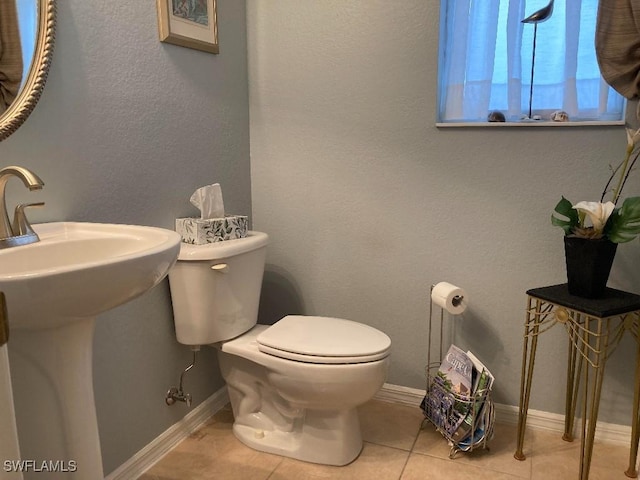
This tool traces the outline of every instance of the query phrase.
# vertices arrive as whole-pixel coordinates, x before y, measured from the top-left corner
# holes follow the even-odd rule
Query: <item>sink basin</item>
[[[4,291],[6,295],[11,328],[49,328],[63,322],[77,318],[97,315],[137,297],[161,281],[175,262],[179,250],[180,236],[174,231],[151,227],[110,224],[60,222],[36,225],[34,229],[42,240],[33,244],[0,250],[0,291]]]
[[[73,461],[79,471],[59,478],[104,479],[95,408],[92,373],[93,354],[92,349],[96,316],[143,294],[162,280],[176,261],[180,247],[180,237],[176,232],[154,227],[109,224],[58,222],[32,226],[41,239],[36,243],[0,250],[0,291],[5,292],[11,333],[9,343],[11,377],[22,459]]]

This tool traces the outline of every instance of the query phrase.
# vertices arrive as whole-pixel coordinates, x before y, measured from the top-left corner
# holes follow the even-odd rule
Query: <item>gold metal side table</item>
[[[606,360],[618,345],[625,331],[629,331],[637,341],[637,348],[631,444],[628,469],[624,473],[631,478],[637,477],[636,462],[640,429],[640,295],[608,288],[604,296],[598,299],[587,299],[570,295],[566,284],[562,284],[528,290],[523,352],[517,439],[517,446],[514,458],[524,461],[523,447],[525,430],[538,337],[557,324],[563,325],[568,335],[568,353],[564,433],[562,438],[567,441],[573,441],[573,429],[578,397],[582,397],[581,453],[579,480],[588,480],[601,392],[604,375]]]

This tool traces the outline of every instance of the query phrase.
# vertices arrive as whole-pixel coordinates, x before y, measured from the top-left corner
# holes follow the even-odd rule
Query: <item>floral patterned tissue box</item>
[[[176,218],[176,230],[181,236],[183,242],[197,245],[217,242],[234,239],[243,238],[247,236],[248,228],[248,217],[240,215],[230,215],[223,218],[208,219],[192,218]]]

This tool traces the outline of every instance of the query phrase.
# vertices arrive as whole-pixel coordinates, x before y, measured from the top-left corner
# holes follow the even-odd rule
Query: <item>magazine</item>
[[[460,442],[471,436],[472,431],[477,430],[482,430],[484,426],[485,401],[487,392],[491,390],[494,381],[494,377],[481,361],[471,352],[467,350],[466,354],[472,362],[474,367],[474,372],[473,399],[468,412],[464,420],[459,426],[452,436],[452,440],[456,442]],[[478,436],[474,433],[473,437]]]
[[[425,414],[435,425],[442,429],[449,435],[453,435],[460,426],[467,416],[470,404],[469,400],[473,386],[473,363],[465,352],[455,345],[451,345],[429,387],[421,406]]]
[[[493,413],[486,406],[486,395],[491,389],[495,378],[482,362],[470,351],[465,352],[455,345],[451,345],[438,370],[432,379],[421,405],[424,415],[452,441],[457,444],[464,450],[469,450],[474,445],[485,438],[485,427],[484,417]]]
[[[493,423],[495,414],[494,407],[492,402],[487,402],[483,407],[483,412],[479,424],[475,429],[472,436],[470,433],[466,438],[456,443],[459,450],[464,451],[469,451],[476,445],[486,440],[490,440],[493,435]]]

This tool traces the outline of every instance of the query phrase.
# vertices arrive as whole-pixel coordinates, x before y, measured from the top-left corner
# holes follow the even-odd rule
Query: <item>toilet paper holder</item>
[[[435,304],[441,307],[440,314],[440,335],[438,363],[442,360],[443,350],[444,324],[444,314],[445,310],[454,316],[464,312],[468,303],[468,296],[463,289],[447,282],[440,282],[437,284],[432,284],[430,289],[428,341],[428,356],[427,361],[428,365],[432,365],[431,350],[432,339],[433,307]]]
[[[458,452],[465,452],[480,448],[486,448],[488,440],[492,439],[495,416],[490,386],[484,389],[475,390],[467,393],[454,391],[451,387],[443,388],[441,383],[435,381],[440,372],[441,365],[443,360],[444,316],[445,310],[454,316],[464,312],[468,303],[468,297],[465,290],[445,282],[441,282],[431,286],[429,306],[429,316],[426,375],[426,394],[421,406],[425,417],[422,423],[430,421],[436,428],[449,442],[450,448],[449,457],[453,459]],[[462,405],[465,409],[465,421],[470,422],[470,428],[465,434],[460,434],[456,426],[452,431],[444,422],[443,417],[438,417],[436,412],[443,412],[439,408],[455,408],[455,405]],[[437,360],[432,358],[433,324],[433,313],[434,304],[441,307],[440,316],[439,348]],[[480,425],[485,426],[482,436],[478,435]],[[484,404],[485,408],[479,408]]]

